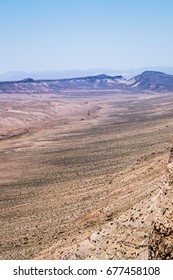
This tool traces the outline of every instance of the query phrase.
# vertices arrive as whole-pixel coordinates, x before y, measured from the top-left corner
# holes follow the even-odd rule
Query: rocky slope
[[[0,93],[52,93],[66,91],[64,92],[73,91],[78,91],[82,92],[89,91],[108,91],[112,90],[119,91],[131,91],[135,92],[140,90],[141,91],[146,91],[169,92],[173,92],[173,75],[169,75],[161,72],[151,71],[146,71],[141,74],[129,80],[127,80],[121,76],[110,76],[103,74],[95,76],[82,77],[78,78],[65,79],[45,80],[34,80],[29,78],[20,81],[8,82],[0,82]]]
[[[95,231],[90,234],[83,236],[83,240],[74,245],[62,247],[58,243],[40,254],[39,259],[71,259],[82,260],[80,259],[95,260],[104,259],[108,260],[135,259],[133,260],[147,259],[150,255],[150,251],[148,251],[148,245],[151,240],[151,236],[149,234],[151,230],[151,225],[156,216],[159,215],[158,211],[160,203],[160,194],[162,187],[167,185],[167,179],[165,175],[166,161],[162,156],[158,155],[154,161],[151,159],[146,159],[147,163],[139,163],[138,168],[130,173],[127,170],[124,174],[124,187],[116,191],[112,195],[115,197],[121,194],[124,194],[123,200],[121,201],[122,205],[128,196],[128,190],[133,189],[133,192],[140,184],[140,188],[143,189],[140,199],[133,198],[130,204],[123,209],[122,213],[117,213],[115,216],[116,202],[112,210],[111,205],[106,207],[89,214],[85,217],[86,221],[92,222],[95,218],[106,214],[105,224],[101,226]],[[145,176],[148,170],[152,170],[152,176],[146,177]],[[111,184],[115,184],[114,179]]]
[[[172,147],[170,154],[169,162],[168,165],[167,184],[163,186],[163,187],[160,192],[159,201],[159,206],[157,216],[155,220],[153,222],[151,231],[149,239],[149,259],[165,260],[166,259],[173,259],[173,149]]]
[[[143,184],[148,187],[143,192],[143,198],[138,201],[133,206],[114,218],[113,214],[107,214],[106,223],[96,231],[83,237],[82,241],[72,246],[64,248],[58,248],[57,244],[42,253],[38,258],[43,259],[99,259],[156,259],[158,260],[173,259],[173,204],[172,200],[173,194],[173,147],[170,152],[170,156],[167,164],[165,159],[157,157],[157,162],[148,161],[148,169],[156,169],[154,177],[146,179],[143,178]],[[101,209],[86,216],[86,220],[91,220],[98,216],[102,215],[106,209]],[[138,166],[139,170],[136,173],[136,179],[146,172],[144,164]],[[133,188],[135,188],[135,177],[133,173]],[[157,173],[156,170],[161,170]]]

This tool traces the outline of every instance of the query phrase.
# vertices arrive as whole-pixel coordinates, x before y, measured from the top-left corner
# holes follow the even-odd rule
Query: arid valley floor
[[[100,94],[96,93],[36,94],[0,94],[0,259],[148,259],[148,237],[152,221],[158,213],[158,197],[160,189],[166,182],[167,165],[171,148],[173,147],[173,93],[128,93],[124,94],[107,92]]]

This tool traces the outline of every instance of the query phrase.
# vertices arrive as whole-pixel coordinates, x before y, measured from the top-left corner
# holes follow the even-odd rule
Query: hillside
[[[155,91],[166,92],[172,92],[173,90],[173,75],[166,74],[161,72],[151,71],[146,71],[141,74],[137,76],[136,76],[128,81],[129,86],[130,86],[133,88],[137,88],[143,90]]]
[[[149,259],[155,259],[160,260],[167,259],[172,260],[173,258],[173,215],[172,202],[173,192],[172,188],[173,184],[173,148],[171,149],[167,168],[167,181],[162,187],[159,194],[158,205],[159,206],[154,220],[150,231],[149,242]]]
[[[83,77],[67,79],[43,80],[36,80],[29,78],[19,81],[8,81],[0,82],[0,93],[49,93],[75,91],[103,91],[112,90],[124,92],[131,91],[135,92],[140,90],[141,91],[171,92],[173,92],[173,75],[166,74],[161,72],[151,71],[146,71],[141,74],[127,81],[122,75],[116,76],[110,76],[103,74],[100,75]]]

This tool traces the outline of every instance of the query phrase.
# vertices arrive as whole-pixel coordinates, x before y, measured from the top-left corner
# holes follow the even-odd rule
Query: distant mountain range
[[[42,80],[63,79],[80,77],[93,76],[99,75],[103,73],[104,73],[109,76],[112,76],[121,75],[127,79],[129,79],[145,71],[158,71],[170,74],[173,74],[173,67],[170,66],[168,67],[161,66],[159,67],[136,68],[124,69],[109,69],[103,68],[87,69],[83,70],[79,69],[55,70],[43,71],[39,72],[39,71],[28,72],[20,71],[12,71],[0,74],[0,81],[16,81],[25,79],[29,77],[35,80]]]
[[[162,73],[164,72],[150,71],[144,71],[143,73],[132,78],[127,80],[122,75],[116,76],[111,76],[103,74],[98,75],[94,76],[88,76],[84,77],[63,79],[45,80],[36,80],[29,78],[23,80],[17,81],[10,81],[0,82],[0,93],[51,93],[69,91],[96,91],[103,90],[127,91],[146,91],[169,92],[173,92],[173,75]]]

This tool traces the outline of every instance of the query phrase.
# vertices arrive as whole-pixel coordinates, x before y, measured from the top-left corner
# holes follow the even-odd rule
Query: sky
[[[0,0],[0,73],[11,71],[45,71],[49,70],[86,69],[98,68],[115,69],[126,69],[157,66],[173,66],[173,1],[171,0],[24,0]]]

